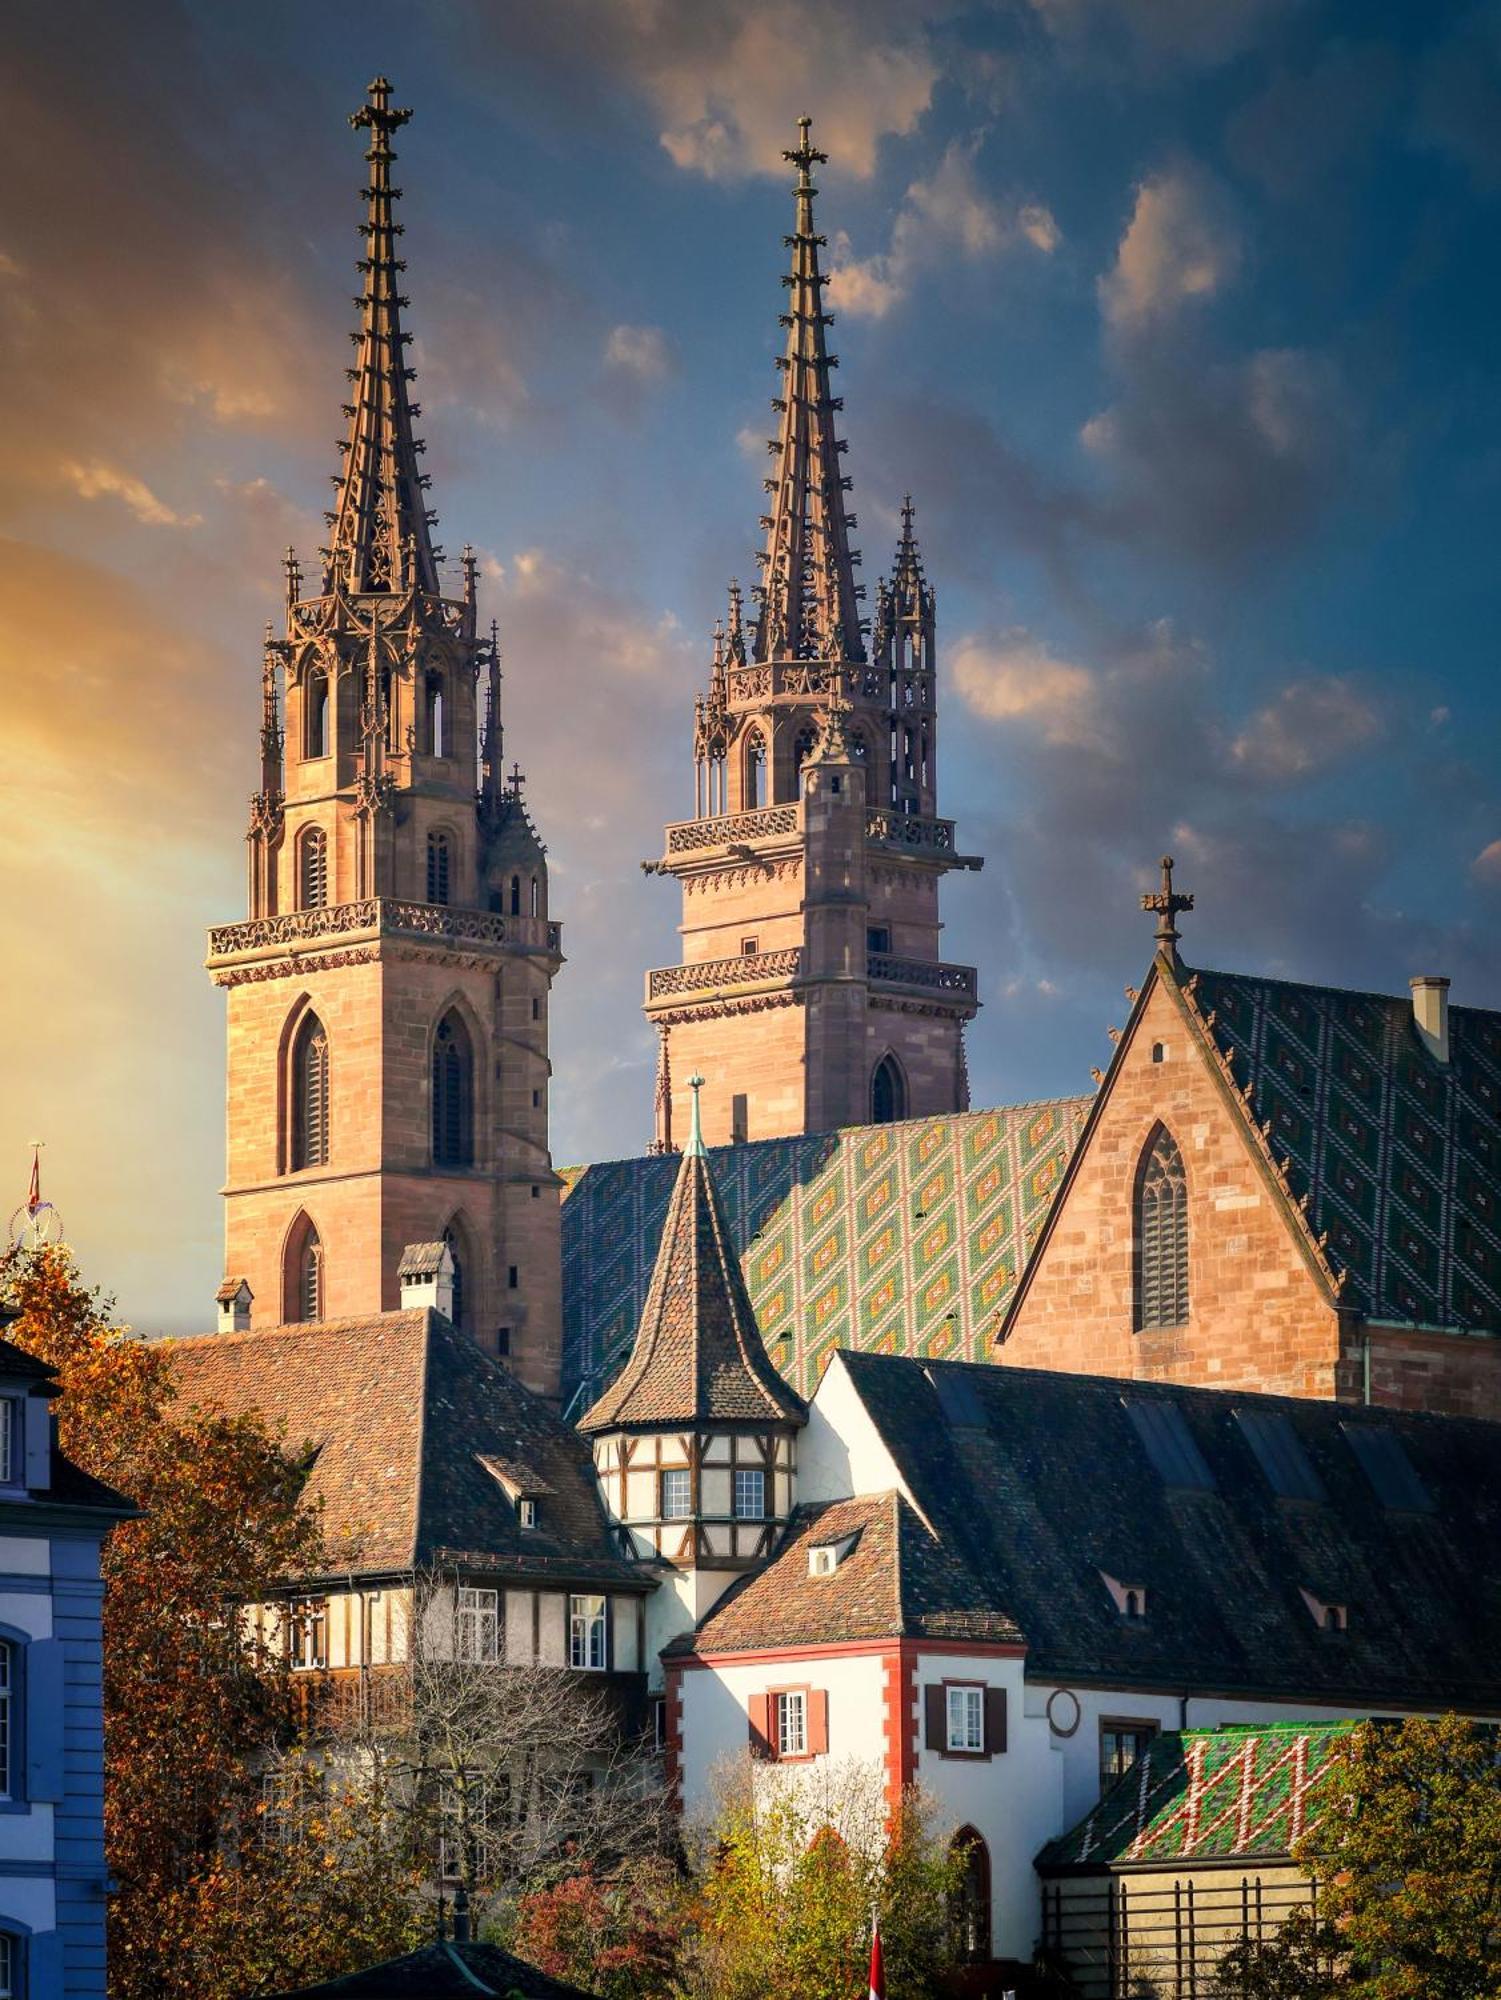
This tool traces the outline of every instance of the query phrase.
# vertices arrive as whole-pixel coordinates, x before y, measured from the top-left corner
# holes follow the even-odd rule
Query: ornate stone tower
[[[822,161],[805,118],[789,160],[798,170],[778,413],[754,623],[747,629],[738,585],[730,584],[728,623],[716,629],[708,692],[695,702],[695,819],[667,826],[664,857],[645,866],[683,883],[683,964],[649,972],[645,1012],[660,1032],[655,1148],[669,1150],[684,1109],[679,1079],[697,1068],[713,1079],[702,1114],[711,1145],[964,1109],[967,1099],[962,1030],[977,1008],[975,971],[939,959],[938,883],[949,869],[982,865],[956,853],[953,824],[936,816],[935,598],[923,575],[909,499],[891,576],[879,584],[873,633],[868,647],[839,437],[827,346],[811,167]]]
[[[545,854],[524,805],[519,770],[504,780],[496,632],[478,634],[475,558],[465,549],[457,594],[445,590],[427,511],[398,286],[391,135],[408,119],[379,78],[352,123],[369,134],[365,251],[343,457],[317,588],[310,594],[289,551],[284,637],[266,637],[260,779],[249,830],[249,920],[212,931],[208,969],[229,996],[226,1275],[252,1292],[251,1325],[374,1314],[397,1307],[403,1246],[446,1238],[454,1255],[456,1321],[537,1390],[556,1391],[560,1351],[559,1200],[548,1149],[547,996],[560,962],[559,927],[549,919]]]

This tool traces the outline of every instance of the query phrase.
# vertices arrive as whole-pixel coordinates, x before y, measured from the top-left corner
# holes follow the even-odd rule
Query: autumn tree
[[[1298,1909],[1273,1930],[1260,1935],[1244,1934],[1233,1941],[1210,1975],[1204,1989],[1207,2000],[1331,2000],[1350,1991],[1343,1970],[1343,1955],[1339,1933],[1331,1923],[1307,1910]]]
[[[1497,2000],[1501,1993],[1501,1769],[1495,1728],[1449,1714],[1392,1724],[1366,1722],[1344,1739],[1322,1790],[1326,1811],[1301,1844],[1297,1856],[1319,1882],[1321,1911],[1337,1928],[1347,1958],[1345,1992],[1354,2000]]]
[[[115,1529],[104,1549],[105,1816],[108,1863],[119,1886],[110,1913],[111,1984],[118,2000],[235,2000],[255,1985],[341,1971],[357,1958],[399,1948],[412,1933],[414,1899],[398,1864],[378,1854],[331,1797],[306,1818],[296,1841],[267,1838],[264,1788],[268,1762],[283,1750],[291,1734],[286,1661],[256,1640],[240,1610],[271,1595],[279,1579],[317,1573],[326,1561],[316,1517],[304,1501],[304,1469],[258,1420],[186,1409],[175,1400],[169,1349],[138,1340],[113,1322],[112,1302],[83,1284],[66,1247],[10,1252],[0,1267],[0,1281],[18,1315],[7,1337],[59,1370],[59,1445],[74,1462],[133,1501],[141,1512]]]
[[[517,1954],[551,1976],[599,1994],[601,2000],[670,2000],[681,1991],[676,1971],[694,1915],[693,1891],[665,1856],[645,1856],[604,1869],[588,1862],[556,1882],[522,1896],[507,1941]]]

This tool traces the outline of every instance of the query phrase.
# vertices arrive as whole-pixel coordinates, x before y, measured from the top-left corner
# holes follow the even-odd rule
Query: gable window
[[[1158,1723],[1148,1720],[1103,1718],[1100,1724],[1100,1777],[1102,1793],[1134,1766],[1147,1749],[1158,1731]]]
[[[327,1600],[308,1598],[294,1601],[287,1608],[285,1628],[287,1657],[292,1668],[299,1671],[320,1670],[327,1666]]]
[[[324,830],[314,826],[302,834],[299,856],[298,904],[304,910],[324,907],[327,903],[327,845]]]
[[[876,1067],[871,1082],[871,1122],[879,1124],[899,1121],[906,1116],[906,1088],[901,1071],[893,1057],[889,1055],[883,1057]]]
[[[432,904],[447,905],[450,899],[451,861],[451,844],[448,834],[437,830],[427,836],[427,901]]]
[[[946,1687],[946,1747],[950,1752],[978,1754],[984,1751],[983,1687],[979,1685],[951,1685]]]
[[[1135,1228],[1136,1262],[1136,1326],[1139,1331],[1183,1326],[1189,1317],[1188,1224],[1186,1179],[1179,1147],[1165,1127],[1159,1126],[1146,1148],[1137,1176]]]
[[[293,1103],[291,1164],[293,1172],[327,1165],[329,1154],[329,1053],[326,1033],[317,1015],[309,1013],[298,1028],[294,1044],[292,1067],[292,1091]]]
[[[434,1165],[464,1168],[472,1163],[472,1061],[469,1038],[460,1017],[450,1011],[440,1023],[434,1036],[431,1081],[432,1150]]]
[[[692,1484],[690,1471],[684,1467],[663,1470],[659,1476],[659,1513],[662,1520],[681,1520],[692,1516]]]
[[[759,1520],[765,1517],[765,1472],[759,1468],[736,1468],[734,1475],[734,1515],[738,1520]]]
[[[321,670],[316,669],[308,674],[304,684],[303,704],[304,712],[304,756],[310,759],[321,758],[329,755],[329,688],[327,675]]]
[[[569,1657],[572,1668],[591,1671],[604,1671],[607,1665],[606,1648],[606,1599],[601,1595],[574,1595],[569,1597]]]
[[[800,1757],[806,1755],[808,1746],[807,1711],[807,1694],[805,1690],[792,1690],[776,1694],[773,1698],[774,1741],[778,1758]]]
[[[462,1586],[458,1589],[456,1612],[456,1654],[459,1661],[474,1663],[494,1662],[498,1656],[499,1614],[499,1594],[497,1590]]]

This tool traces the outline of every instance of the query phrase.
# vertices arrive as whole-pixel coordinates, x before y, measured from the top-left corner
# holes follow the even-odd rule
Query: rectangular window
[[[734,1475],[734,1516],[742,1520],[760,1520],[765,1518],[765,1474],[761,1468],[736,1468]]]
[[[748,1095],[744,1093],[732,1094],[731,1107],[731,1144],[745,1144],[748,1140]]]
[[[577,1669],[603,1672],[606,1668],[606,1601],[603,1596],[575,1595],[569,1598],[570,1665]]]
[[[1100,1723],[1100,1761],[1102,1793],[1134,1766],[1157,1733],[1159,1727],[1155,1722],[1143,1720],[1125,1720],[1105,1718]]]
[[[0,2000],[20,2000],[20,1990],[17,1971],[18,1949],[17,1940],[9,1934],[0,1933]]]
[[[741,938],[741,956],[756,956],[759,949],[758,937],[753,936],[747,936]]]
[[[774,1721],[776,1751],[779,1758],[798,1757],[807,1755],[807,1699],[805,1691],[796,1690],[777,1694],[774,1698]]]
[[[867,948],[869,952],[880,955],[889,954],[891,950],[891,934],[888,927],[872,927],[867,928]]]
[[[21,1484],[24,1456],[20,1425],[23,1406],[17,1397],[2,1397],[0,1401],[0,1485]]]
[[[13,1796],[12,1767],[15,1730],[15,1649],[10,1643],[0,1642],[0,1798],[9,1799]]]
[[[517,1503],[519,1523],[524,1528],[535,1528],[538,1523],[538,1505],[535,1499],[522,1497]]]
[[[286,1615],[286,1638],[288,1658],[293,1669],[303,1671],[323,1669],[327,1664],[327,1601],[322,1599],[294,1600],[288,1607]]]
[[[946,1746],[949,1751],[964,1754],[983,1754],[985,1749],[984,1714],[984,1688],[979,1685],[949,1685],[946,1690]]]
[[[456,1623],[456,1656],[461,1661],[475,1663],[494,1662],[498,1656],[499,1614],[499,1592],[494,1589],[460,1587],[457,1596]]]
[[[690,1518],[692,1513],[691,1473],[687,1468],[663,1470],[659,1476],[660,1518],[664,1520],[678,1520]]]
[[[519,1267],[513,1264],[508,1266],[508,1289],[519,1289]]]

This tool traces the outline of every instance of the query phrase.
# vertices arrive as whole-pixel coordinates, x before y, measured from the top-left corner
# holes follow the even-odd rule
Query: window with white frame
[[[692,1485],[690,1472],[687,1468],[663,1470],[660,1475],[660,1517],[665,1520],[678,1520],[692,1517]]]
[[[607,1665],[606,1624],[606,1599],[601,1595],[574,1595],[569,1598],[570,1665],[577,1669],[604,1671]]]
[[[951,1685],[946,1688],[946,1747],[949,1752],[983,1754],[985,1749],[984,1710],[984,1688],[980,1685]]]
[[[327,1666],[327,1603],[325,1599],[307,1599],[293,1601],[288,1607],[286,1615],[286,1640],[289,1662],[294,1670],[317,1670]]]
[[[734,1516],[742,1520],[762,1520],[765,1516],[765,1474],[762,1468],[737,1468],[734,1473]]]
[[[438,1790],[438,1861],[440,1880],[454,1884],[469,1875],[482,1882],[493,1872],[496,1845],[502,1835],[510,1808],[510,1786],[506,1773],[471,1770],[451,1770],[441,1775]]]
[[[498,1656],[499,1610],[499,1592],[495,1589],[460,1586],[457,1595],[456,1620],[456,1655],[460,1661],[478,1663],[495,1661]]]
[[[536,1528],[538,1524],[538,1503],[534,1498],[522,1497],[517,1502],[519,1525],[524,1528]]]
[[[24,1406],[18,1397],[0,1397],[0,1485],[21,1484],[25,1459],[21,1426]]]
[[[0,2000],[20,2000],[21,1992],[19,1966],[20,1948],[18,1939],[11,1933],[0,1932]]]
[[[11,1643],[0,1641],[0,1798],[9,1799],[13,1796],[13,1771],[16,1711],[16,1649]]]
[[[805,1690],[792,1690],[779,1693],[774,1697],[775,1714],[774,1719],[776,1750],[779,1758],[795,1757],[807,1755],[807,1698]]]

